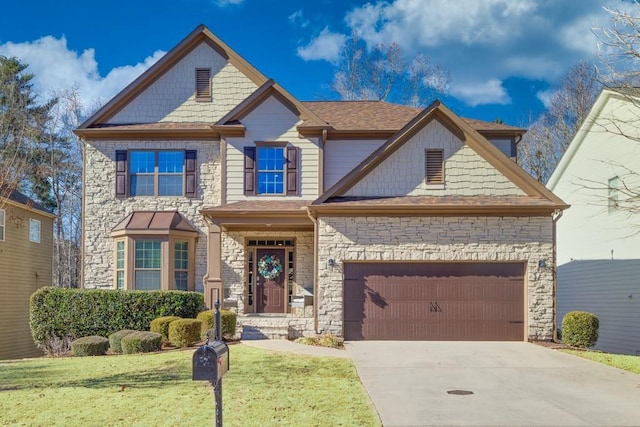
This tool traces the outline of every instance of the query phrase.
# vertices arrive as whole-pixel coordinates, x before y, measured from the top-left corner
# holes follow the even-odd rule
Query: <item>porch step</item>
[[[277,326],[258,326],[242,325],[241,340],[251,340],[274,339],[288,339],[288,329]]]

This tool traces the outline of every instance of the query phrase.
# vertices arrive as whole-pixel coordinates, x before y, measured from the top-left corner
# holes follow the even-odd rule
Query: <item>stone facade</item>
[[[319,281],[317,298],[318,331],[343,335],[343,278],[341,265],[348,261],[521,261],[526,263],[525,281],[528,339],[549,340],[553,338],[554,306],[553,223],[550,217],[319,217],[318,246]],[[337,262],[333,269],[326,267],[329,257]],[[548,267],[538,268],[538,260],[546,260]]]
[[[447,196],[451,195],[468,196],[485,195],[500,196],[515,195],[520,196],[526,194],[472,149],[461,141],[449,130],[437,121],[433,120],[355,185],[344,195],[349,196]],[[444,153],[445,169],[445,184],[427,185],[425,181],[425,149],[442,149]]]
[[[221,199],[220,145],[218,141],[88,141],[85,148],[84,209],[84,287],[89,288],[113,288],[114,269],[114,241],[109,235],[112,228],[133,211],[170,210],[177,210],[194,226],[200,230],[196,247],[195,282],[196,290],[202,291],[202,279],[207,270],[207,238],[207,227],[203,218],[199,211],[202,207],[218,205]],[[115,198],[115,151],[121,149],[164,149],[197,150],[197,198],[192,199],[184,197],[130,197],[126,199]]]
[[[294,278],[295,286],[294,295],[302,295],[305,290],[313,292],[314,263],[313,232],[271,232],[229,231],[222,234],[222,279],[225,289],[225,295],[238,299],[238,313],[245,313],[245,308],[244,295],[245,295],[247,259],[247,248],[244,243],[249,239],[295,240],[294,259]]]

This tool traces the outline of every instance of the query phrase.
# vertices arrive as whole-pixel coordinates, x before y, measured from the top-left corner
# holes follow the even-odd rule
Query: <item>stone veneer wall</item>
[[[343,335],[343,283],[342,266],[345,261],[523,261],[527,263],[525,278],[527,305],[528,339],[550,340],[553,336],[554,294],[552,218],[546,217],[320,217],[319,224],[318,333],[326,332]],[[332,270],[326,267],[328,258],[336,259],[337,266]],[[546,260],[548,268],[537,268],[540,259]]]
[[[313,232],[288,232],[284,231],[272,232],[231,231],[222,233],[222,279],[225,289],[225,294],[234,297],[238,296],[238,313],[244,313],[244,295],[246,276],[246,258],[245,240],[254,238],[275,240],[288,239],[295,239],[294,262],[294,280],[297,285],[294,291],[296,295],[301,295],[304,288],[313,289],[314,274],[313,270],[314,260],[314,250],[313,245],[314,241]]]
[[[198,211],[205,206],[220,205],[220,158],[219,141],[88,141],[85,147],[85,168],[86,172],[84,186],[85,203],[84,208],[84,287],[89,288],[113,288],[114,249],[113,240],[109,235],[112,228],[133,210],[177,210],[196,227],[200,230],[196,247],[195,284],[196,290],[203,291],[202,278],[206,274],[207,228],[205,221]],[[115,196],[115,153],[116,149],[197,149],[197,199],[181,197],[132,197],[118,200]]]

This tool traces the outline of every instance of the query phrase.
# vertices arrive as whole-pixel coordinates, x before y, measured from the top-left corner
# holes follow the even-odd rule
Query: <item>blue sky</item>
[[[301,100],[330,99],[328,87],[333,78],[339,48],[355,28],[368,43],[398,41],[408,56],[423,53],[452,74],[451,92],[444,102],[459,115],[490,121],[498,117],[510,124],[524,126],[544,108],[544,103],[564,72],[579,60],[595,61],[596,39],[592,29],[609,25],[608,15],[603,6],[615,9],[631,7],[629,3],[616,0],[391,0],[384,1],[330,0],[179,0],[86,2],[33,0],[26,3],[11,1],[3,5],[3,22],[0,28],[0,55],[17,56],[30,65],[30,70],[37,76],[36,85],[43,93],[76,85],[86,105],[91,106],[108,100],[200,24],[204,24],[242,56]]]

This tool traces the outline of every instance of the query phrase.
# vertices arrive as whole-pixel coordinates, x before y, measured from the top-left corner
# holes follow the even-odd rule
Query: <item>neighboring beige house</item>
[[[209,307],[217,296],[238,311],[244,337],[291,336],[331,333],[350,339],[396,339],[507,340],[552,339],[554,330],[554,219],[567,205],[515,165],[515,147],[525,130],[503,125],[459,118],[438,101],[423,110],[381,102],[301,102],[257,70],[201,25],[75,131],[85,141],[84,216],[84,285],[89,288],[142,289],[179,289],[204,292]]]
[[[29,307],[30,297],[38,288],[52,285],[53,233],[53,216],[47,209],[15,190],[6,198],[0,197],[0,360],[40,356],[44,353],[35,346],[29,327]]]
[[[572,205],[557,223],[558,266],[558,327],[567,311],[582,310],[595,313],[600,319],[600,336],[595,348],[604,351],[636,355],[640,353],[640,283],[637,279],[640,274],[640,222],[637,217],[640,182],[640,130],[637,125],[640,112],[637,99],[630,93],[623,94],[610,90],[603,90],[550,178],[547,187]]]

